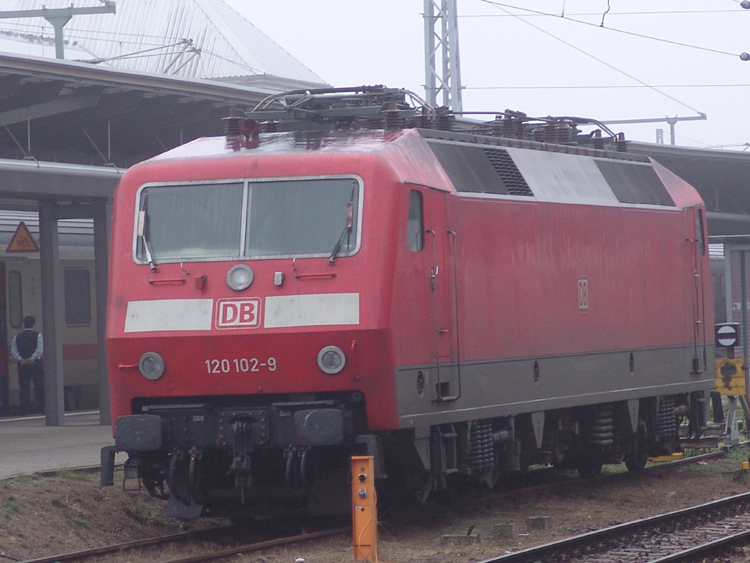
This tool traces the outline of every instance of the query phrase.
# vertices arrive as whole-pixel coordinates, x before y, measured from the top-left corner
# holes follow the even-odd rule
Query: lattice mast
[[[433,107],[440,105],[450,108],[454,112],[458,113],[462,111],[460,67],[457,13],[457,0],[424,0],[425,73],[426,102]],[[438,104],[438,96],[442,91],[442,100]]]

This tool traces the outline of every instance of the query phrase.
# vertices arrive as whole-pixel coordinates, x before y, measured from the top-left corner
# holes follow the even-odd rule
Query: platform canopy
[[[201,136],[222,134],[221,120],[234,105],[248,109],[267,95],[290,90],[325,86],[324,81],[221,0],[120,0],[103,3],[116,6],[116,13],[74,15],[63,28],[65,60],[55,59],[55,28],[43,17],[17,17],[24,14],[50,10],[76,12],[103,6],[99,0],[80,0],[74,4],[67,0],[4,0],[0,5],[0,158],[125,167]]]
[[[232,107],[251,108],[266,96],[295,86],[281,79],[252,86],[158,75],[93,66],[89,64],[51,59],[0,54],[0,158],[21,159],[89,165],[127,167],[198,137],[223,134],[222,121]]]
[[[116,12],[75,16],[64,26],[65,58],[125,70],[190,78],[236,80],[266,76],[302,83],[322,85],[323,80],[221,0],[115,0]],[[0,50],[42,57],[55,57],[54,28],[44,17],[0,19]],[[74,5],[68,0],[4,0],[0,5],[0,13],[46,9],[88,8],[103,6],[99,0],[78,0]]]

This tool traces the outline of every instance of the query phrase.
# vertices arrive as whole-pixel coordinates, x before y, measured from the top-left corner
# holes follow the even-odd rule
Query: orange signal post
[[[351,456],[353,533],[354,559],[377,563],[377,498],[375,489],[374,468],[374,458],[370,456]]]

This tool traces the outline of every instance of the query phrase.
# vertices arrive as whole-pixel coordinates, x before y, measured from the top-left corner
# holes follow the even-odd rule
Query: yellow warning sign
[[[6,253],[39,252],[39,246],[32,235],[25,223],[21,220],[13,236],[6,249]]]
[[[715,359],[715,390],[722,395],[729,396],[740,396],[745,394],[745,363],[744,358],[736,358],[732,359]]]

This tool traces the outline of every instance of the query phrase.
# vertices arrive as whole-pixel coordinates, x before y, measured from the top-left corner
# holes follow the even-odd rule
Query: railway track
[[[76,562],[137,549],[152,548],[156,550],[161,546],[172,544],[186,544],[190,542],[215,541],[211,556],[198,555],[183,559],[175,559],[174,563],[183,563],[205,561],[219,557],[226,557],[240,553],[256,550],[348,532],[349,528],[338,528],[302,534],[252,543],[238,542],[244,545],[237,545],[237,526],[233,525],[182,533],[90,549],[34,559],[27,563]],[[538,494],[548,490],[555,490],[587,486],[587,480],[576,478],[569,478],[539,485],[523,486],[516,490],[503,491],[481,498],[455,504],[453,508],[474,508],[522,495]],[[645,471],[657,470],[725,455],[723,451],[703,455],[651,467]],[[216,550],[216,539],[227,536],[236,538],[232,542],[236,547]],[[628,473],[603,476],[605,480],[627,478]],[[227,546],[230,541],[223,541]],[[201,550],[198,545],[195,550]],[[447,511],[452,508],[444,507]]]
[[[686,561],[701,553],[737,543],[750,537],[750,493],[744,493],[697,506],[603,529],[486,560],[480,563],[548,563],[564,561],[568,563],[661,563]]]
[[[150,538],[121,543],[62,554],[32,559],[24,563],[39,563],[72,562],[84,560],[94,556],[105,555],[122,552],[134,549],[164,545],[177,542],[184,542],[192,540],[197,540],[207,536],[217,535],[235,530],[236,526],[232,525],[217,528],[200,530]]]
[[[33,559],[24,561],[24,563],[75,563],[88,560],[97,556],[97,561],[102,561],[102,556],[112,555],[135,549],[150,548],[156,549],[170,544],[214,539],[219,535],[234,532],[239,528],[234,525],[218,528],[208,529],[134,541]],[[170,560],[164,563],[195,563],[214,560],[251,551],[291,544],[351,532],[349,527],[327,529],[245,544],[229,548],[202,553],[183,558]]]

